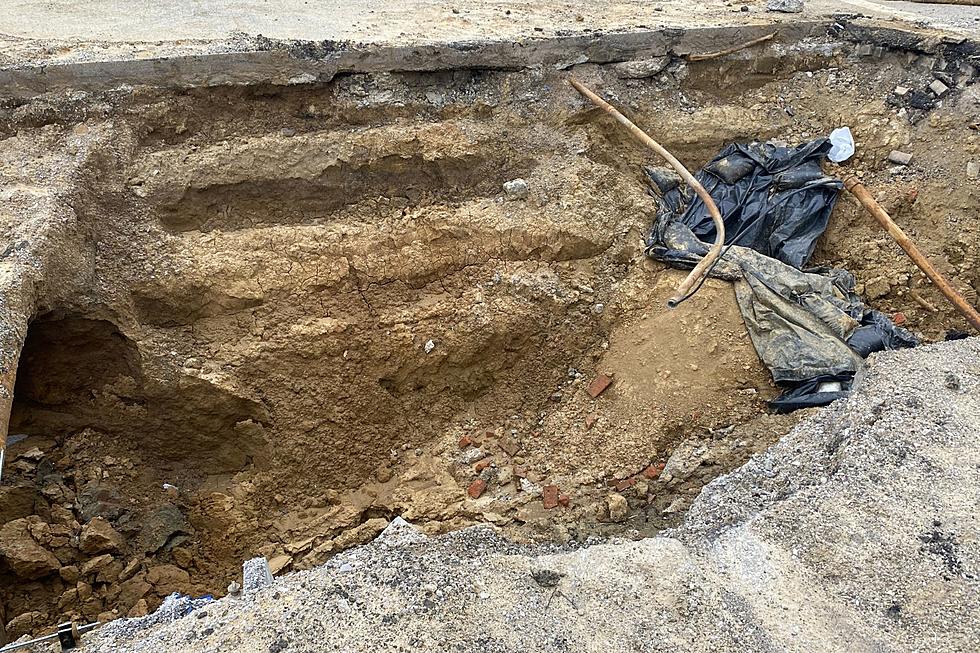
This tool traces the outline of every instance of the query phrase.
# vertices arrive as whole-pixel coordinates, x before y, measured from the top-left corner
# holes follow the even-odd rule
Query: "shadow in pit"
[[[264,405],[187,370],[174,368],[148,374],[138,345],[110,321],[52,314],[37,318],[29,328],[18,366],[9,432],[31,435],[62,436],[88,428],[137,442],[145,461],[177,462],[207,474],[238,471],[262,456],[269,415]]]

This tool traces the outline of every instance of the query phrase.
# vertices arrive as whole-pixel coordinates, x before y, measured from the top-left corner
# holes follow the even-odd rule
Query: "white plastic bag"
[[[832,131],[829,137],[832,147],[828,153],[828,158],[835,163],[839,163],[847,160],[855,153],[855,145],[852,133],[848,126],[843,126]]]

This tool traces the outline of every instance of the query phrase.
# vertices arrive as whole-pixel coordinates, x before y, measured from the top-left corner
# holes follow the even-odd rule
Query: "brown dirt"
[[[70,570],[27,581],[0,563],[0,599],[12,636],[74,616],[105,618],[152,608],[169,591],[222,593],[244,558],[264,554],[284,569],[303,569],[375,534],[396,514],[434,533],[488,520],[518,539],[584,539],[592,535],[647,535],[674,524],[703,484],[776,441],[801,415],[771,416],[764,403],[777,393],[745,334],[730,285],[714,280],[673,313],[663,303],[682,275],[643,258],[641,240],[655,213],[638,168],[650,159],[603,116],[587,107],[553,70],[346,76],[321,87],[212,89],[173,94],[142,89],[95,99],[43,98],[8,111],[2,148],[13,153],[34,135],[67,158],[78,155],[80,174],[70,193],[88,248],[85,291],[50,304],[33,322],[20,366],[11,433],[30,436],[10,446],[0,523],[40,516],[32,537]],[[813,42],[779,57],[678,65],[652,80],[618,80],[611,67],[580,66],[575,73],[613,97],[693,169],[731,140],[775,138],[795,143],[850,123],[859,143],[856,169],[953,281],[975,294],[979,284],[975,183],[961,172],[980,144],[968,125],[977,101],[971,86],[929,113],[900,115],[884,101],[893,86],[926,81],[925,72],[906,72],[905,54],[862,60]],[[905,317],[907,326],[933,340],[963,324],[887,238],[845,196],[814,259],[853,270],[873,306]],[[125,542],[97,567],[78,542],[83,523],[105,517]],[[893,147],[915,151],[916,164],[892,175],[883,158]],[[519,176],[529,183],[527,199],[508,199],[500,185]],[[584,390],[599,373],[612,376],[613,384],[595,400]],[[551,484],[570,505],[546,509],[540,495]],[[477,477],[488,484],[478,499],[466,494]]]

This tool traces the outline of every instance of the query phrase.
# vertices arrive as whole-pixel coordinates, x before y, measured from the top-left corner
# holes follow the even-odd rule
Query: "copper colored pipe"
[[[691,290],[702,278],[720,255],[725,239],[725,227],[720,212],[707,191],[684,166],[669,152],[611,105],[575,79],[570,77],[569,82],[573,87],[624,126],[635,139],[655,152],[670,164],[703,201],[714,223],[716,230],[716,240],[707,253],[691,271],[688,276],[677,288],[674,295],[667,300],[667,307],[674,308],[683,301]]]
[[[932,264],[926,258],[904,232],[890,217],[855,176],[851,176],[844,180],[844,185],[861,203],[864,207],[886,230],[915,263],[932,281],[937,287],[966,319],[974,329],[980,332],[980,315]]]

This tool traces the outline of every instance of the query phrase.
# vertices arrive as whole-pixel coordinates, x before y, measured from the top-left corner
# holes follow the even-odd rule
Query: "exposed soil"
[[[642,240],[656,210],[639,170],[650,157],[564,83],[565,71],[534,69],[516,72],[462,70],[449,73],[350,75],[321,86],[201,89],[178,94],[139,89],[93,98],[42,98],[5,112],[1,147],[8,163],[32,141],[80,161],[78,184],[69,191],[86,236],[85,292],[47,307],[31,325],[18,373],[8,463],[0,493],[0,531],[41,549],[29,570],[0,561],[0,599],[9,637],[77,616],[90,619],[145,613],[172,591],[222,594],[245,558],[265,554],[277,570],[305,569],[377,534],[397,514],[432,534],[479,522],[493,522],[516,540],[583,540],[594,535],[647,536],[675,523],[705,483],[768,447],[802,416],[770,414],[765,403],[778,393],[747,339],[730,285],[715,280],[671,313],[663,302],[684,275],[643,258]],[[849,164],[944,272],[976,299],[978,268],[977,181],[965,178],[966,162],[978,159],[977,94],[967,79],[932,110],[909,109],[889,91],[899,85],[923,89],[937,71],[960,65],[896,52],[861,58],[841,43],[815,41],[768,55],[689,65],[676,61],[652,79],[620,79],[614,66],[577,66],[574,72],[627,110],[693,169],[734,139],[808,140],[848,123],[858,140],[858,155]],[[843,196],[813,262],[846,267],[856,274],[867,300],[928,340],[965,325],[855,202]],[[895,170],[884,160],[891,148],[914,152],[913,165]],[[595,400],[585,389],[601,373],[614,379]],[[527,196],[507,195],[503,182],[526,179]]]

